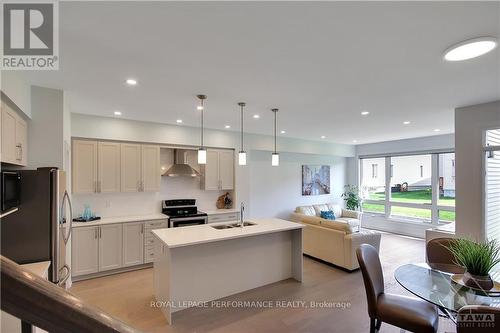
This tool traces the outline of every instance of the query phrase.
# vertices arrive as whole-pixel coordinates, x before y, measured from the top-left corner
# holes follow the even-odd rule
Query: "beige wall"
[[[458,108],[455,111],[455,143],[456,165],[456,232],[458,236],[472,237],[481,240],[485,238],[484,196],[484,164],[485,156],[483,152],[484,136],[484,130],[500,127],[500,101]]]

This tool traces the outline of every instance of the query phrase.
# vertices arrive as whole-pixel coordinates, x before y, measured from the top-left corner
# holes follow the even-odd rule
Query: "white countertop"
[[[213,224],[209,224],[190,226],[178,228],[171,228],[157,229],[152,231],[156,238],[170,248],[173,248],[192,245],[219,241],[270,233],[304,228],[304,225],[297,223],[275,218],[268,218],[264,219],[251,219],[247,221],[255,223],[257,225],[219,230],[211,227],[212,226],[235,223],[235,221]]]
[[[98,225],[118,223],[133,222],[145,221],[160,220],[165,220],[169,217],[163,214],[159,213],[157,214],[143,215],[133,216],[111,217],[104,217],[99,220],[90,222],[73,222],[73,227],[95,226]]]
[[[208,214],[209,215],[226,214],[231,213],[239,213],[240,210],[238,209],[233,208],[229,209],[212,209],[206,210],[202,209],[200,210]]]

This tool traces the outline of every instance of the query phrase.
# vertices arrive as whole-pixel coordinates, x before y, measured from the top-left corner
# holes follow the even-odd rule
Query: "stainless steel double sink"
[[[234,223],[232,224],[214,225],[211,227],[218,230],[228,229],[239,228],[241,227],[239,223]],[[251,226],[256,225],[256,223],[250,222],[244,222],[243,224],[244,228],[246,226]]]

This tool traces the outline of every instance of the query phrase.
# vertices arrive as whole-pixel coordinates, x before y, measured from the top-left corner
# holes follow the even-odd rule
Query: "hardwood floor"
[[[252,290],[226,298],[225,301],[272,301],[274,306],[276,301],[303,301],[309,307],[263,308],[190,308],[174,314],[174,326],[168,326],[160,310],[150,306],[153,299],[153,269],[146,269],[74,283],[71,291],[85,301],[99,307],[112,315],[145,332],[232,332],[258,333],[285,332],[347,332],[360,333],[369,331],[369,321],[366,307],[366,297],[360,271],[348,273],[304,256],[304,280],[301,284],[293,280],[284,281]],[[394,279],[393,272],[401,264],[424,261],[424,241],[417,239],[389,234],[382,234],[381,255],[387,292],[406,294]],[[327,302],[351,305],[345,308],[310,308],[310,302]],[[454,328],[445,319],[440,324],[440,332],[453,332]],[[399,332],[398,328],[383,323],[381,332]]]

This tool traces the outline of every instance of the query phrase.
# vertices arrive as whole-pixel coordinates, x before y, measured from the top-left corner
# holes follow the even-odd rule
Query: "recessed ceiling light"
[[[131,86],[133,86],[137,85],[137,81],[134,79],[130,78],[126,80],[126,83]]]
[[[323,135],[322,134],[321,139],[325,139],[327,137]]]
[[[493,37],[480,37],[478,38],[470,39],[454,45],[447,49],[444,54],[444,59],[448,61],[460,61],[475,58],[487,53],[491,51],[496,48],[497,44],[497,39]]]
[[[370,112],[368,111],[363,111],[362,110],[361,115],[365,116],[370,114]]]
[[[180,123],[178,124],[183,123],[183,120],[182,119],[178,119],[177,118],[176,123]]]
[[[256,114],[254,115],[253,116],[254,119],[259,119],[260,117],[260,115]]]
[[[231,128],[231,126],[229,125],[225,125],[226,130],[227,129]]]
[[[357,140],[353,140],[353,143],[357,143]]]
[[[434,129],[434,132],[438,132],[442,131],[438,128]]]
[[[285,130],[280,130],[282,131],[279,133],[284,134],[287,132]]]
[[[404,121],[403,123],[404,125],[408,125],[412,122],[408,121]]]
[[[114,111],[114,115],[117,116],[121,116],[122,114],[122,112],[120,111]]]

